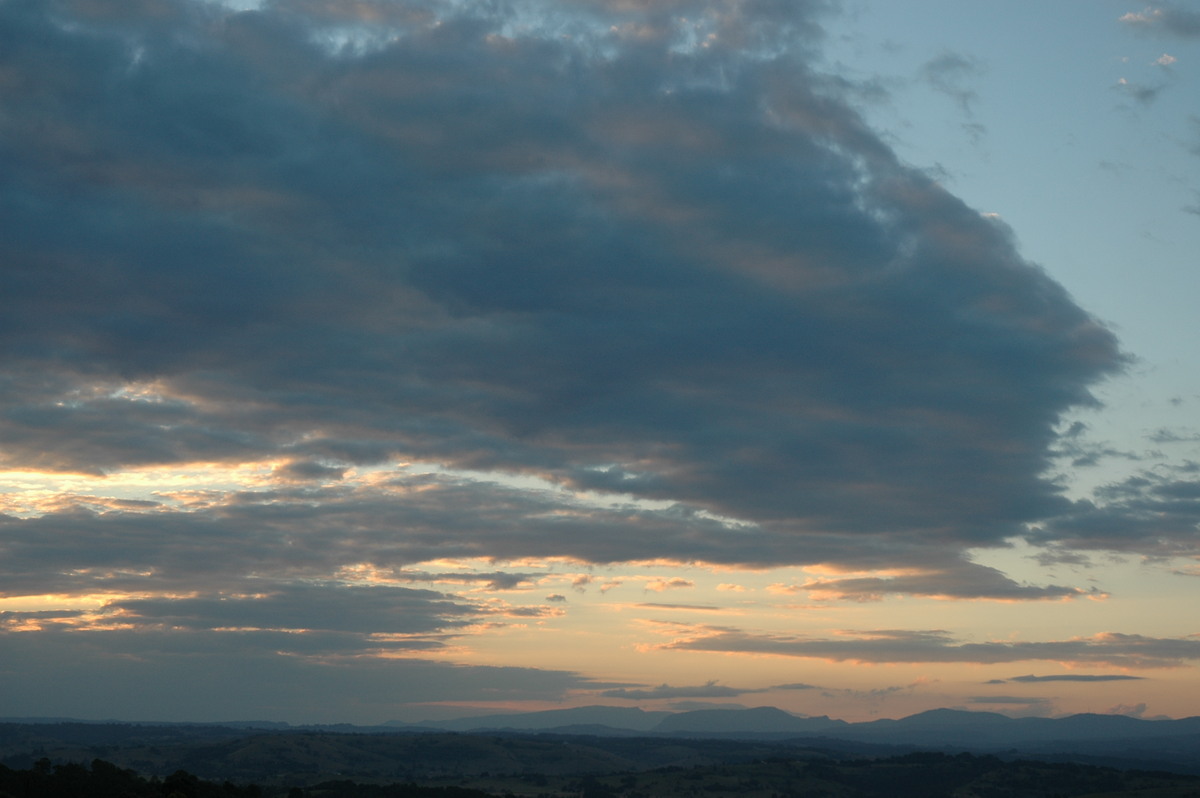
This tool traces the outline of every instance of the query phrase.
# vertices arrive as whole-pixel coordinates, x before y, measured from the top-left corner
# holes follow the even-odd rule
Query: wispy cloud
[[[1163,4],[1155,6],[1150,6],[1139,12],[1128,12],[1120,17],[1119,21],[1128,26],[1152,32],[1162,32],[1182,38],[1193,38],[1200,37],[1200,12],[1174,4]]]
[[[749,693],[764,692],[760,689],[741,689],[718,684],[713,680],[702,685],[690,686],[673,686],[665,684],[645,689],[618,688],[602,691],[599,695],[603,697],[633,700],[646,700],[688,698],[715,698],[734,697]]]
[[[889,594],[921,595],[939,598],[1002,600],[1058,600],[1087,596],[1095,598],[1104,597],[1099,591],[1053,585],[1043,586],[1021,585],[995,569],[971,563],[963,563],[944,570],[915,570],[904,575],[879,577],[856,577],[815,580],[791,588],[790,592],[804,590],[816,597],[847,599],[859,601],[877,601]]]
[[[1123,674],[1053,674],[1041,676],[1028,675],[1013,677],[1006,681],[1027,683],[1042,682],[1084,682],[1088,683],[1118,681],[1142,680],[1146,677]]]
[[[945,631],[879,630],[843,633],[835,637],[820,638],[746,632],[728,627],[701,626],[675,640],[660,646],[665,649],[783,656],[867,663],[893,662],[966,663],[990,664],[1038,660],[1075,663],[1104,664],[1116,667],[1139,668],[1177,667],[1200,658],[1200,638],[1154,638],[1138,635],[1110,633],[1059,641],[998,641],[981,643],[961,642]]]
[[[1132,98],[1143,105],[1149,105],[1156,101],[1167,84],[1149,85],[1129,80],[1123,77],[1114,84],[1113,89]]]
[[[967,87],[968,82],[983,73],[983,68],[978,60],[960,53],[946,52],[928,61],[922,66],[921,75],[933,88],[955,100],[968,115],[972,114],[972,106],[979,96],[975,91]]]
[[[645,591],[658,592],[662,592],[670,590],[687,589],[695,587],[695,583],[691,580],[686,579],[679,577],[654,579],[647,582],[644,587]]]

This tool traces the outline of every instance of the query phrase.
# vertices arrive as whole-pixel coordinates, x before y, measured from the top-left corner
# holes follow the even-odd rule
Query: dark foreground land
[[[65,723],[0,724],[0,798],[500,798],[656,798],[660,796],[854,798],[1118,798],[1179,798],[1200,795],[1200,772],[1137,765],[1136,761],[1067,752],[1035,758],[1013,751],[999,755],[958,751],[915,751],[892,746],[832,739],[746,740],[661,737],[609,737],[537,733],[404,733],[296,730],[286,731],[206,726]]]
[[[89,766],[77,763],[53,765],[48,759],[39,760],[31,768],[16,770],[0,765],[0,798],[494,798],[578,796],[582,798],[651,798],[655,796],[744,796],[748,798],[820,797],[857,798],[1067,798],[1169,798],[1200,795],[1200,776],[1116,769],[1076,764],[1001,760],[995,757],[925,753],[875,759],[779,759],[721,766],[671,767],[642,772],[565,777],[531,773],[506,776],[482,775],[455,780],[460,784],[361,784],[348,779],[331,780],[303,787],[280,783],[264,785],[209,781],[181,770],[164,777],[146,777],[96,758]]]

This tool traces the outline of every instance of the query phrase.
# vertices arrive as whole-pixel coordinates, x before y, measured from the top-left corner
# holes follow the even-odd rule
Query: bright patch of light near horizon
[[[267,0],[209,0],[213,5],[222,6],[231,10],[240,12],[247,11],[256,11],[261,9],[267,2]]]
[[[107,500],[150,502],[164,509],[179,509],[183,492],[194,495],[209,491],[217,493],[264,493],[277,487],[274,471],[286,462],[283,458],[238,464],[196,463],[178,466],[153,466],[127,469],[100,476],[75,473],[13,471],[0,472],[0,511],[26,518],[41,516],[73,498],[82,503],[102,503]],[[556,495],[566,503],[595,509],[664,512],[678,506],[677,501],[640,498],[624,493],[569,489],[547,478],[534,475],[454,469],[437,463],[394,461],[374,466],[352,467],[344,477],[334,483],[346,486],[369,485],[380,477],[398,474],[431,475],[467,483],[492,484],[518,491]],[[754,523],[718,514],[702,508],[692,508],[691,513],[696,518],[719,523],[729,528],[748,529],[756,527]]]

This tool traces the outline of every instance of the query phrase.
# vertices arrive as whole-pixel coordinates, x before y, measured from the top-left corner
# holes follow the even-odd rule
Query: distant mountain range
[[[612,740],[612,746],[630,738],[646,738],[646,745],[668,744],[670,740],[753,743],[865,753],[929,750],[1019,755],[1130,767],[1155,767],[1200,773],[1200,718],[1148,720],[1116,715],[1081,714],[1060,718],[1011,718],[997,713],[939,709],[902,718],[853,723],[826,717],[800,717],[773,707],[710,709],[681,712],[646,711],[629,707],[591,706],[538,712],[492,715],[410,724],[397,722],[370,727],[345,724],[296,726],[274,722],[243,722],[220,724],[83,723],[62,718],[0,718],[0,760],[31,749],[77,751],[100,744],[125,748],[152,745],[189,745],[204,740],[266,739],[267,734],[283,738],[300,731],[329,738],[350,736],[409,737],[440,734],[543,735]]]
[[[998,713],[937,709],[902,718],[853,723],[830,718],[798,716],[773,707],[713,709],[678,712],[649,712],[636,708],[590,706],[559,710],[483,716],[409,724],[393,722],[388,727],[462,732],[529,731],[564,733],[587,728],[587,734],[625,736],[636,734],[738,738],[830,738],[890,744],[987,747],[1020,746],[1033,742],[1127,740],[1141,740],[1184,735],[1200,735],[1200,717],[1171,720],[1146,720],[1120,715],[1081,714],[1060,718],[1028,717],[1015,719]]]
[[[555,710],[478,716],[413,723],[392,721],[377,727],[336,724],[293,725],[272,721],[244,721],[213,723],[128,722],[109,720],[102,723],[131,726],[198,727],[272,731],[375,732],[521,732],[610,736],[674,736],[752,739],[830,738],[876,743],[924,746],[992,748],[1044,742],[1139,740],[1195,735],[1200,744],[1200,717],[1146,720],[1122,715],[1080,714],[1058,718],[1033,717],[1015,718],[992,712],[935,709],[899,719],[856,722],[792,714],[774,707],[708,709],[678,712],[643,710],[639,708],[598,705]],[[0,718],[0,723],[35,724],[88,723],[76,719],[58,717],[52,718]]]
[[[694,710],[686,712],[648,712],[637,708],[593,706],[516,714],[503,714],[414,724],[392,723],[380,726],[326,725],[292,726],[275,722],[242,722],[219,724],[83,722],[60,718],[0,718],[0,764],[22,768],[43,755],[55,761],[88,761],[97,755],[144,773],[169,773],[180,767],[213,778],[261,779],[272,773],[383,774],[402,779],[422,768],[448,773],[466,766],[492,773],[553,767],[574,772],[600,772],[779,756],[801,756],[806,751],[838,756],[889,756],[912,751],[960,752],[1200,774],[1200,718],[1147,720],[1115,715],[1080,714],[1062,718],[1011,718],[997,713],[939,709],[902,718],[853,723],[824,717],[802,717],[771,707]]]
[[[544,730],[575,726],[590,726],[617,731],[650,732],[661,722],[677,713],[662,711],[645,712],[639,708],[620,707],[596,705],[574,708],[522,713],[500,714],[407,724],[397,721],[389,722],[388,727],[414,727],[463,732],[483,729],[530,730]]]

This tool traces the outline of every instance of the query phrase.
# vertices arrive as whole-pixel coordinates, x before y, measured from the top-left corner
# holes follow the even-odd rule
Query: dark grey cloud
[[[347,471],[346,467],[328,465],[312,460],[297,460],[288,462],[276,468],[273,473],[278,478],[290,481],[324,481],[341,479]]]
[[[85,613],[80,610],[38,610],[36,611],[0,611],[0,628],[17,626],[32,622],[39,622],[65,620],[73,620],[82,617]]]
[[[283,635],[270,639],[209,632],[168,631],[123,633],[111,630],[89,632],[77,631],[22,634],[19,641],[10,633],[0,633],[0,642],[6,650],[4,668],[22,676],[0,680],[0,702],[8,713],[19,716],[59,715],[92,719],[121,718],[146,720],[179,719],[208,721],[268,719],[296,722],[339,722],[378,723],[410,714],[406,705],[440,701],[560,700],[573,692],[602,686],[571,672],[529,668],[467,666],[406,656],[379,658],[362,656],[360,651],[339,652],[331,647],[298,648],[304,641],[291,642],[292,649],[273,650],[271,642],[289,644]]]
[[[1063,433],[1057,445],[1056,454],[1060,457],[1068,459],[1072,468],[1084,468],[1097,466],[1106,459],[1121,459],[1135,462],[1145,459],[1145,455],[1115,448],[1109,443],[1090,440],[1087,434],[1089,428],[1083,422],[1075,421]]]
[[[1139,12],[1130,12],[1120,17],[1120,22],[1128,26],[1149,31],[1166,33],[1182,38],[1193,38],[1200,37],[1200,12],[1171,3],[1149,6]]]
[[[428,582],[476,584],[482,583],[492,590],[509,590],[531,586],[531,580],[535,578],[535,574],[502,571],[484,572],[477,571],[459,572],[439,572],[435,573],[423,571],[399,570],[390,575],[394,578],[417,582]]]
[[[1038,586],[1019,583],[993,568],[972,563],[963,563],[944,570],[924,570],[901,576],[840,578],[813,580],[798,586],[801,590],[859,601],[877,601],[890,594],[903,594],[966,599],[1016,600],[1058,600],[1086,595],[1097,595],[1099,590],[1053,585]]]
[[[1097,682],[1142,680],[1146,677],[1123,674],[1055,674],[1039,676],[1030,674],[1011,678],[1006,681],[1027,683],[1040,682]]]
[[[198,498],[191,505],[177,506],[171,496],[152,510],[66,501],[52,512],[29,518],[0,517],[0,591],[13,596],[46,593],[243,590],[245,580],[278,579],[329,580],[330,576],[362,567],[395,582],[457,583],[497,590],[531,589],[545,573],[522,570],[428,571],[411,565],[441,558],[501,558],[511,560],[555,554],[593,562],[612,563],[632,558],[678,557],[682,551],[707,562],[769,566],[796,556],[793,539],[760,527],[729,526],[679,506],[655,511],[627,506],[599,508],[571,499],[558,491],[534,491],[441,475],[400,474],[370,486],[287,487]],[[882,542],[857,552],[857,563],[886,569],[901,561],[922,562],[907,575],[814,580],[792,587],[829,597],[864,601],[902,593],[972,599],[1023,600],[1057,599],[1096,595],[1096,589],[1022,584],[989,567],[960,560],[954,552],[931,551],[920,543]],[[807,555],[817,561],[846,558],[844,535],[807,535]],[[645,605],[704,610],[711,605],[649,602]]]
[[[1109,665],[1114,667],[1139,668],[1175,667],[1200,658],[1200,640],[1194,637],[1176,638],[1155,638],[1138,635],[1110,633],[1062,641],[1030,641],[974,643],[955,640],[949,633],[939,630],[876,630],[846,633],[834,639],[751,633],[731,627],[695,627],[694,633],[662,646],[666,649],[731,653],[759,654],[869,663],[896,662],[961,663],[990,664],[1038,660]]]
[[[277,653],[302,656],[380,654],[389,652],[439,649],[471,623],[502,621],[503,617],[541,617],[551,612],[545,606],[504,606],[474,603],[433,591],[395,587],[322,584],[252,584],[253,580],[245,580],[249,593],[220,592],[184,597],[165,596],[109,600],[97,611],[12,612],[0,615],[0,629],[14,645],[25,643],[31,635],[68,632],[130,651],[146,644],[156,649],[165,645],[178,654],[194,655],[214,651],[247,654]]]
[[[480,609],[450,600],[448,596],[432,591],[379,586],[292,585],[260,586],[250,595],[218,595],[189,598],[146,598],[115,600],[105,605],[104,612],[112,623],[164,626],[174,629],[213,630],[229,628],[308,633],[317,631],[394,634],[422,634],[463,625],[481,613]]]
[[[438,655],[468,624],[546,615],[548,607],[505,607],[459,599],[433,591],[399,587],[320,584],[264,584],[243,580],[252,593],[216,593],[192,596],[113,599],[96,611],[0,612],[0,643],[8,653],[4,667],[20,677],[0,680],[0,703],[15,714],[36,715],[43,712],[88,718],[225,720],[261,718],[309,722],[315,720],[379,723],[403,714],[407,704],[456,700],[561,700],[573,692],[608,686],[567,671],[469,666],[421,658]]]
[[[334,47],[354,7],[273,5],[239,14],[208,4],[166,1],[154,16],[133,7],[102,17],[85,4],[4,3],[2,65],[14,78],[3,121],[4,361],[0,442],[6,467],[106,473],[130,466],[271,458],[286,463],[276,476],[298,489],[396,458],[546,477],[565,486],[677,503],[673,512],[628,511],[638,533],[582,542],[542,519],[518,536],[519,507],[508,503],[514,534],[475,535],[492,491],[468,495],[437,538],[398,541],[406,556],[468,550],[481,556],[568,555],[608,561],[658,556],[723,561],[767,555],[775,562],[922,560],[923,552],[994,543],[1070,506],[1045,474],[1060,414],[1092,400],[1090,386],[1122,365],[1113,337],[1015,249],[1008,233],[901,163],[807,60],[818,32],[817,4],[672,4],[643,9],[604,2],[537,10],[515,24],[510,11],[433,3],[381,5],[374,34]],[[294,511],[299,549],[320,557],[302,537],[343,535],[352,499],[300,521],[300,498],[291,507],[228,507],[185,523],[231,537],[234,516],[275,530]],[[942,59],[929,73],[950,82],[971,65]],[[742,536],[697,509],[751,522]],[[136,519],[75,519],[105,532]],[[699,29],[711,46],[688,45]]]
[[[1095,500],[1079,500],[1071,512],[1063,514],[1031,533],[1031,540],[1053,542],[1060,546],[1081,550],[1111,550],[1162,556],[1193,556],[1200,545],[1200,482],[1189,465],[1177,467],[1161,467],[1152,471],[1142,471],[1119,482],[1108,484],[1095,491]]]
[[[68,503],[54,511],[30,518],[0,517],[0,591],[7,595],[38,595],[46,593],[247,590],[261,578],[325,580],[347,569],[368,565],[384,577],[403,582],[456,582],[506,590],[533,583],[534,574],[527,571],[429,571],[409,566],[430,560],[500,557],[510,560],[556,554],[596,562],[618,562],[635,554],[667,557],[688,550],[696,557],[716,562],[770,561],[787,553],[791,544],[780,536],[764,535],[759,540],[745,529],[735,534],[721,523],[685,510],[649,511],[631,507],[601,509],[572,502],[556,491],[537,492],[443,476],[402,474],[371,487],[334,485],[318,488],[286,488],[202,497],[180,507],[171,502],[150,512]],[[840,549],[832,539],[824,544],[831,557]]]

